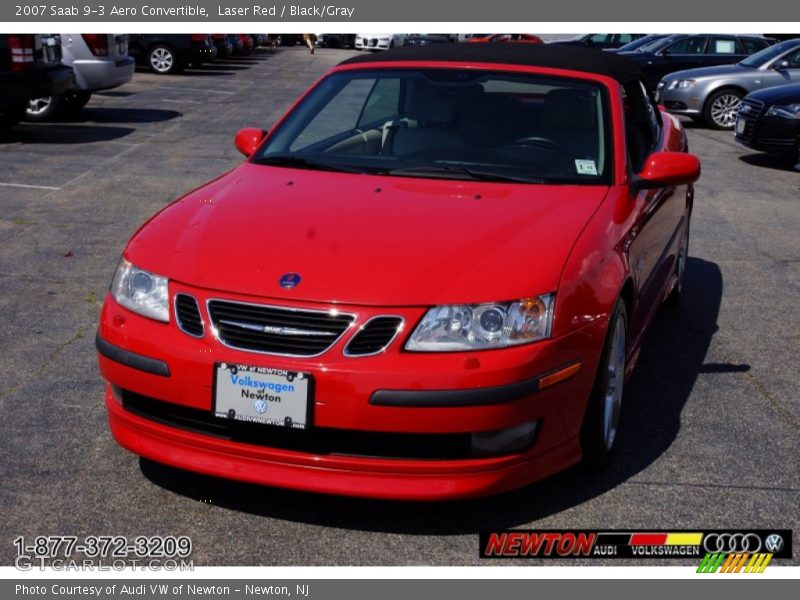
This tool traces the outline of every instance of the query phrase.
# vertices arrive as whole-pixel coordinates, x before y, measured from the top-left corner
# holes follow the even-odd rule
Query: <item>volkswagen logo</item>
[[[782,537],[778,534],[771,534],[767,536],[765,542],[765,546],[768,551],[772,553],[778,553],[782,550],[784,545],[784,541]]]
[[[715,553],[719,552],[728,553],[747,552],[752,553],[756,553],[760,551],[762,546],[761,538],[755,533],[712,533],[704,537],[703,544],[704,550],[708,553]]]
[[[265,401],[263,400],[258,400],[254,403],[254,407],[256,411],[260,414],[261,414],[265,413],[267,409],[267,405]]]
[[[745,113],[749,113],[752,109],[750,105],[745,104],[741,103],[739,107],[739,112],[745,114]]]
[[[299,274],[290,272],[282,275],[279,280],[279,284],[286,289],[291,289],[295,287],[299,284],[301,280],[301,276]]]

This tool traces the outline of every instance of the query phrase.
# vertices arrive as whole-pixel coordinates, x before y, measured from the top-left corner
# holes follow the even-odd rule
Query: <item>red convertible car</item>
[[[125,249],[104,304],[96,340],[111,431],[122,447],[154,461],[225,478],[323,493],[420,500],[473,497],[520,487],[579,462],[602,468],[615,448],[625,380],[635,365],[646,329],[661,305],[680,299],[687,255],[694,183],[701,171],[677,119],[658,110],[646,93],[639,70],[624,58],[587,49],[507,44],[453,44],[400,50],[344,60],[308,90],[268,134],[258,128],[239,131],[235,145],[248,157],[241,165],[165,207],[138,230]]]

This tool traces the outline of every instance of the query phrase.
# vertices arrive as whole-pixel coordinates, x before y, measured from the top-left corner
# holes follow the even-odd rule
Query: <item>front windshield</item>
[[[797,40],[790,40],[792,41],[783,42],[766,48],[744,59],[737,64],[747,67],[758,68],[775,58],[779,56],[789,49],[797,46]]]
[[[635,50],[639,48],[647,46],[666,36],[663,35],[655,34],[651,34],[638,39],[631,42],[619,48],[618,52],[627,52]]]
[[[611,182],[611,129],[604,86],[589,81],[549,76],[463,69],[397,69],[333,73],[323,81],[292,111],[253,159],[254,163],[289,167],[415,177],[501,181],[594,184]]]
[[[679,33],[676,35],[672,35],[660,38],[636,49],[637,52],[647,52],[652,53],[657,51],[682,37]]]

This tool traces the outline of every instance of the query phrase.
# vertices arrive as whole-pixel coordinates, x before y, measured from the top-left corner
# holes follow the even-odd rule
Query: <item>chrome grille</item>
[[[233,348],[256,352],[289,356],[303,356],[308,357],[320,355],[332,346],[354,322],[355,315],[331,311],[299,309],[252,304],[214,299],[207,302],[208,312],[218,338],[224,344]]]
[[[348,356],[366,356],[380,353],[388,347],[402,329],[404,319],[394,316],[379,316],[371,319],[365,324],[360,329],[352,338],[345,348],[344,353]]]
[[[761,115],[764,109],[764,103],[762,102],[750,99],[744,99],[739,106],[737,116],[737,121],[745,121],[744,130],[735,134],[737,138],[746,141],[752,140],[756,122]]]
[[[183,332],[195,337],[202,337],[204,334],[204,326],[199,307],[196,298],[190,295],[180,293],[175,296],[175,309],[176,319],[178,326]]]

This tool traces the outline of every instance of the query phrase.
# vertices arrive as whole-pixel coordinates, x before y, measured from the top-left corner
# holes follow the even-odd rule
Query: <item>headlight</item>
[[[678,89],[690,89],[694,87],[697,81],[693,80],[687,79],[685,80],[673,80],[669,85],[669,90]]]
[[[775,105],[770,108],[767,113],[767,117],[776,117],[794,120],[800,120],[800,103],[791,103],[793,104],[781,105]]]
[[[118,267],[111,285],[111,294],[118,303],[132,311],[147,317],[160,321],[169,322],[168,294],[168,279],[164,277],[142,270],[123,259]]]
[[[439,306],[429,309],[406,344],[406,350],[427,352],[476,350],[507,347],[532,342],[550,337],[555,294],[547,294],[510,303],[495,303]]]

